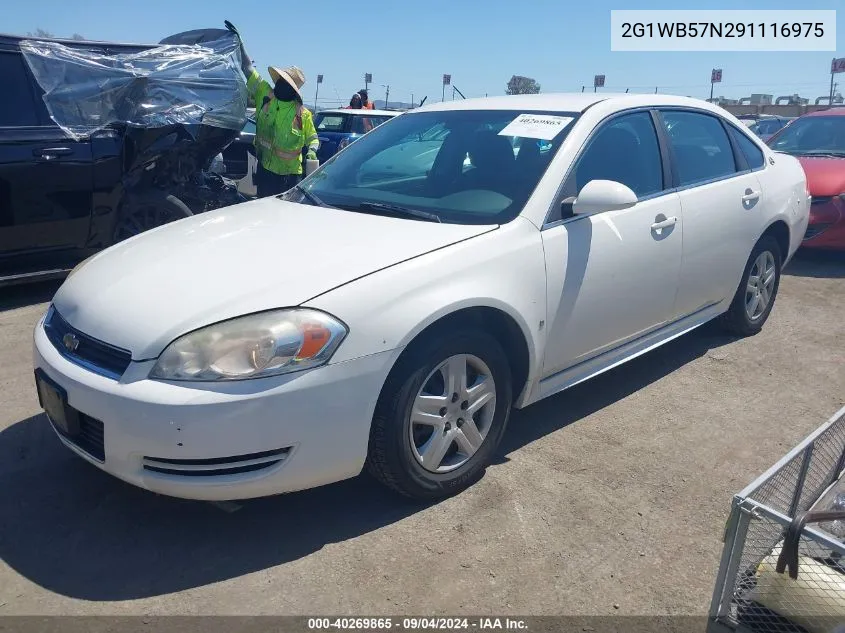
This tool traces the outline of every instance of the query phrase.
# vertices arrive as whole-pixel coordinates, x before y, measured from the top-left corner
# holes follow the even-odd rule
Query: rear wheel
[[[722,322],[726,329],[733,333],[743,336],[750,336],[759,332],[768,318],[774,304],[778,292],[781,273],[782,254],[777,240],[771,236],[764,236],[758,242],[749,257],[741,282],[730,307],[723,317]]]
[[[506,356],[494,338],[483,332],[462,331],[415,346],[391,374],[381,394],[372,425],[367,462],[367,469],[384,484],[407,496],[420,499],[433,499],[457,493],[475,482],[488,464],[504,433],[511,406],[512,395],[511,374]]]

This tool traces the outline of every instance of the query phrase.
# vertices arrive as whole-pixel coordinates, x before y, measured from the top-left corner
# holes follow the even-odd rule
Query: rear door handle
[[[758,200],[760,196],[759,192],[749,188],[745,190],[745,194],[741,197],[742,203],[752,202]]]
[[[51,160],[61,156],[69,155],[73,153],[72,149],[68,147],[53,147],[49,148],[33,149],[33,155],[46,160]]]
[[[651,231],[657,231],[674,226],[678,221],[677,217],[669,217],[664,220],[656,222],[651,225]]]

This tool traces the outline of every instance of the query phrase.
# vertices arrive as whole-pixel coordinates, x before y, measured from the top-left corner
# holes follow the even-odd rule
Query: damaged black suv
[[[161,51],[160,45],[138,45],[69,40],[38,40],[36,44],[44,46],[44,65],[38,78],[31,61],[32,42],[17,36],[0,35],[0,71],[4,92],[0,104],[0,285],[59,277],[96,251],[146,230],[180,218],[244,200],[232,183],[207,170],[213,158],[238,136],[246,115],[238,122],[231,104],[245,98],[245,89],[234,84],[241,80],[238,68],[227,74],[208,70],[208,63],[197,73],[196,80],[224,91],[234,85],[231,102],[203,109],[188,100],[203,93],[187,86],[183,102],[166,104],[168,96],[147,77],[124,78],[126,72],[103,77],[84,74],[86,59],[102,59]],[[212,29],[178,34],[161,42],[168,45],[190,45],[233,36],[229,31]],[[207,114],[216,107],[230,115],[229,122],[206,124]],[[86,131],[68,127],[79,120],[104,123]],[[67,84],[49,86],[45,96],[43,76],[58,77]],[[56,68],[56,50],[71,60],[67,68]],[[150,109],[165,114],[153,120],[144,118]],[[65,102],[61,102],[61,90],[66,92]]]

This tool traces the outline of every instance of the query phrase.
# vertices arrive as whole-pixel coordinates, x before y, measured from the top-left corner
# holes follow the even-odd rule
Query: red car
[[[827,110],[810,113],[799,117],[769,139],[768,144],[773,150],[790,154],[798,158],[806,174],[808,188],[812,198],[809,223],[802,245],[808,248],[845,250],[845,107],[835,107]]]

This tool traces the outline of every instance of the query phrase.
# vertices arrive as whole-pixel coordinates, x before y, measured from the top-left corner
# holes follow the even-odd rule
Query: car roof
[[[119,50],[122,52],[137,52],[151,48],[156,47],[158,44],[124,43],[120,43],[107,41],[87,40],[82,40],[58,38],[32,37],[0,33],[0,50],[13,51],[19,51],[19,43],[26,40],[37,41],[54,42],[76,48],[83,48],[101,50]]]
[[[825,116],[829,116],[834,115],[841,116],[845,115],[845,106],[835,106],[825,110],[821,110],[808,113],[802,116],[804,117]]]
[[[616,109],[625,109],[634,107],[665,106],[693,107],[707,110],[724,115],[726,111],[720,107],[702,100],[679,96],[655,94],[611,93],[549,93],[543,94],[500,96],[431,103],[411,112],[455,110],[531,110],[579,113],[600,102]]]
[[[363,116],[379,115],[380,116],[396,116],[402,113],[401,112],[389,110],[379,110],[357,109],[335,108],[337,109],[327,109],[318,111],[317,114],[347,114]]]

